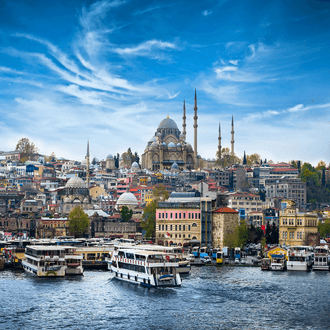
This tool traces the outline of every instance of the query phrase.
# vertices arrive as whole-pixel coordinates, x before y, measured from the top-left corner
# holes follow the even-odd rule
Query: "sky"
[[[87,142],[89,138],[91,158],[105,159],[108,154],[124,153],[129,147],[141,155],[162,119],[170,116],[182,131],[182,107],[185,99],[187,122],[187,139],[193,146],[193,120],[194,94],[197,89],[198,111],[198,153],[206,159],[215,157],[218,143],[218,126],[221,122],[222,147],[230,147],[231,117],[235,119],[235,152],[238,157],[248,154],[258,153],[263,159],[278,161],[301,160],[315,165],[321,160],[330,163],[330,55],[330,1],[254,0],[155,1],[131,0],[124,1],[38,0],[25,1],[3,0],[0,5],[0,151],[14,150],[19,139],[26,137],[38,147],[41,154],[49,155],[53,152],[59,157],[81,161],[85,158]]]

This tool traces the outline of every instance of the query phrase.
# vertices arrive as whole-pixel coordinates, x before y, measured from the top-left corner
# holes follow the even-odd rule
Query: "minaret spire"
[[[219,130],[218,145],[218,158],[220,161],[221,157],[221,132],[220,121],[219,123]]]
[[[234,150],[234,125],[233,114],[232,116],[231,132],[231,155],[233,156],[235,155]]]
[[[195,90],[195,94],[194,111],[194,126],[193,124],[194,130],[194,165],[196,169],[198,167],[197,152],[197,126],[198,128],[197,121],[198,118],[197,113],[197,97],[196,88]]]
[[[86,185],[88,189],[90,185],[89,166],[90,162],[89,142],[89,138],[87,144],[86,162]]]
[[[183,108],[183,123],[182,128],[183,126],[183,131],[182,133],[184,137],[184,141],[186,141],[186,112],[185,105],[185,101],[184,99]]]

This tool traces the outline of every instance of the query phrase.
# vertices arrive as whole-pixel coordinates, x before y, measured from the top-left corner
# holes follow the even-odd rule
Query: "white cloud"
[[[207,16],[212,14],[212,10],[205,10],[201,13],[205,16]]]

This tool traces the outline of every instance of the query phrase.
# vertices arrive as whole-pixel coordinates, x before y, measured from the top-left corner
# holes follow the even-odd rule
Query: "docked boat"
[[[47,277],[45,276],[60,277],[65,276],[66,265],[65,254],[65,250],[63,247],[55,246],[42,246],[32,245],[26,247],[25,257],[22,261],[23,269],[28,272],[36,275],[39,277]]]
[[[165,253],[131,249],[119,249],[113,252],[113,254],[108,263],[109,269],[115,274],[115,278],[124,281],[149,287],[176,287],[181,285],[181,279],[180,275],[177,271],[178,263],[170,261],[170,257]]]
[[[307,271],[311,270],[312,266],[312,257],[310,249],[310,247],[301,246],[297,246],[291,248],[288,254],[287,269],[289,271]]]
[[[271,261],[270,266],[270,270],[275,271],[283,271],[287,269],[287,262],[286,257],[285,255],[277,254],[273,254],[270,259]]]
[[[328,255],[329,255],[327,246],[318,246],[316,247],[315,248],[314,261],[312,269],[314,270],[312,271],[329,271],[329,262]]]
[[[86,269],[107,269],[107,263],[106,258],[110,258],[113,247],[111,246],[104,247],[100,246],[92,246],[88,247],[78,247],[76,248],[76,252],[77,254],[81,254],[83,258],[82,263],[83,268]]]
[[[261,270],[270,270],[271,260],[270,258],[263,258],[261,261]]]
[[[66,265],[65,274],[68,275],[83,275],[83,266],[82,264],[83,258],[82,254],[80,254],[76,253],[75,247],[69,246],[62,246],[65,250],[65,267]]]

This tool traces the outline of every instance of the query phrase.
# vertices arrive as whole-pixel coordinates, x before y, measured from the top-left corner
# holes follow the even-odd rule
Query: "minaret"
[[[86,162],[87,160],[86,165],[86,185],[88,189],[90,185],[90,178],[89,174],[91,173],[89,173],[90,167],[89,169],[90,160],[89,145],[89,141],[88,139],[87,147]]]
[[[183,126],[183,131],[182,133],[184,137],[184,141],[186,141],[186,112],[185,105],[185,101],[184,99],[183,110],[183,123],[182,128]]]
[[[232,116],[231,132],[231,155],[233,156],[235,155],[234,150],[234,125],[233,114]]]
[[[197,152],[197,126],[198,128],[197,121],[198,118],[197,113],[197,101],[196,88],[195,91],[195,95],[194,112],[194,126],[193,124],[194,130],[194,165],[196,169],[198,167]]]
[[[221,134],[220,121],[219,123],[219,130],[218,145],[218,158],[220,161],[221,157]]]

